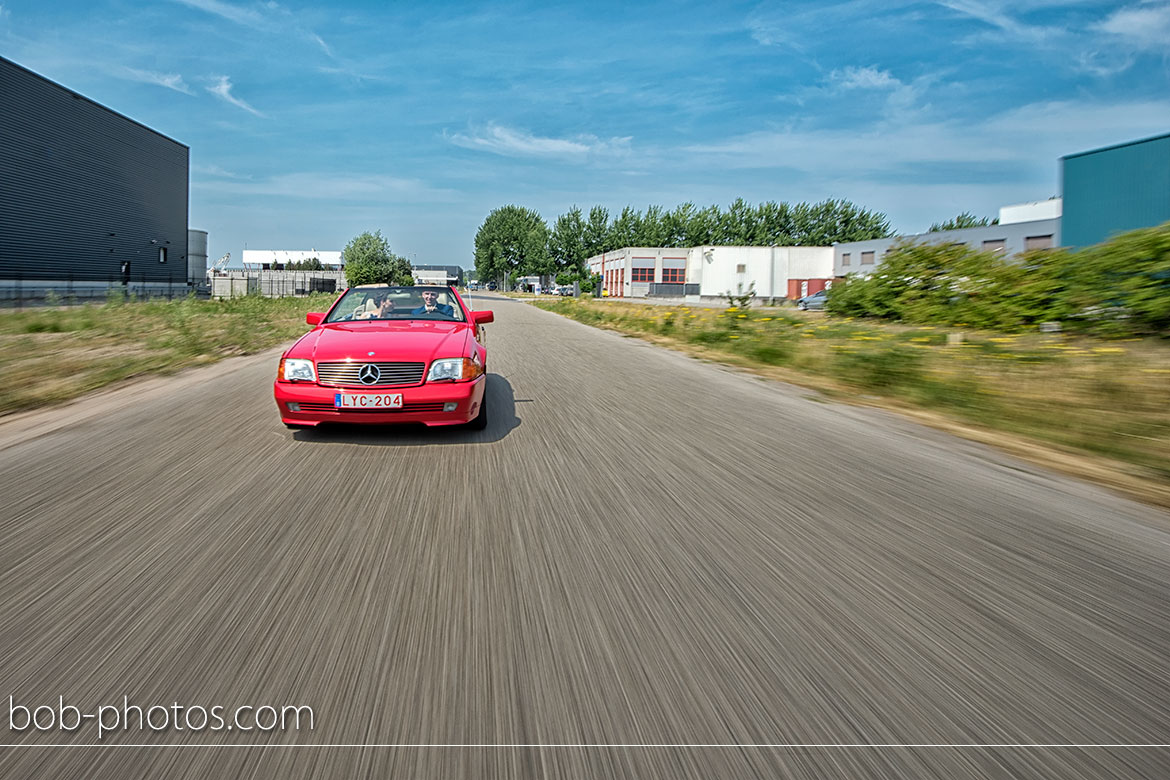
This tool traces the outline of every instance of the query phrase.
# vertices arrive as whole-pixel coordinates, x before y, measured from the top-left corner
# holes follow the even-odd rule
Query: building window
[[[631,274],[631,281],[636,283],[639,282],[653,282],[654,278],[654,268],[633,268]]]
[[[159,263],[167,263],[167,249],[164,247],[160,247],[159,250],[158,259]]]
[[[870,264],[874,263],[875,251],[862,251],[861,256],[860,263],[863,265]]]
[[[1003,239],[997,239],[995,240],[986,240],[982,242],[982,250],[989,252],[1004,252],[1006,249],[1006,241]]]
[[[1037,236],[1028,236],[1025,240],[1025,250],[1045,249],[1052,248],[1053,244],[1053,234]]]
[[[662,283],[672,283],[681,284],[685,283],[685,268],[667,268],[662,270]]]
[[[843,253],[841,256],[841,266],[851,266],[851,253]]]

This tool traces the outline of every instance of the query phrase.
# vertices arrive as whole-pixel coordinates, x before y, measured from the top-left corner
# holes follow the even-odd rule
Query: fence
[[[137,275],[132,274],[124,282],[122,276],[111,276],[105,279],[95,279],[91,274],[81,278],[71,275],[62,279],[28,278],[0,278],[0,307],[11,308],[21,308],[25,306],[77,304],[109,300],[110,296],[128,300],[142,300],[154,298],[183,298],[198,290],[184,280],[172,282],[148,279],[145,274]]]
[[[648,295],[654,297],[682,297],[688,295],[699,295],[700,285],[696,284],[668,283],[650,283],[648,286]]]
[[[0,308],[21,308],[28,306],[80,304],[92,302],[103,302],[113,297],[123,300],[172,299],[190,296],[230,298],[250,294],[257,294],[272,298],[304,296],[319,292],[333,293],[347,286],[343,272],[333,271],[236,271],[212,276],[209,284],[190,285],[186,280],[170,282],[147,278],[146,274],[132,274],[126,279],[117,275],[102,279],[89,275],[80,278],[72,275],[57,279],[35,278],[0,278]]]
[[[271,298],[305,296],[318,292],[333,293],[346,287],[344,272],[340,271],[230,271],[211,277],[211,296],[218,298],[234,297],[247,294],[257,294]]]

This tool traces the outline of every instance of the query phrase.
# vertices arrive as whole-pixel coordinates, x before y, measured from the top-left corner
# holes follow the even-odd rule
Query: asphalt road
[[[492,421],[485,432],[404,429],[289,432],[280,425],[271,396],[275,352],[147,383],[0,425],[0,717],[2,778],[965,777],[1170,777],[1170,750],[1163,748],[885,747],[744,747],[765,744],[1142,744],[1170,742],[1170,516],[878,411],[848,407],[559,318],[518,302],[483,295],[497,316],[488,337]],[[73,731],[12,730],[12,707],[124,705],[142,706],[312,706],[314,730],[115,729],[99,742],[92,720]]]

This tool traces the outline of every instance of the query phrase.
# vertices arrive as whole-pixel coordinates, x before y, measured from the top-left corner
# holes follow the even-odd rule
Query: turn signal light
[[[484,369],[481,363],[477,360],[470,358],[463,358],[463,369],[462,378],[465,380],[473,380],[484,374]]]

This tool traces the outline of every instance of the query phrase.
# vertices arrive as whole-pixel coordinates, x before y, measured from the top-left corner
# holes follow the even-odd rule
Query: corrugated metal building
[[[119,284],[128,276],[129,289],[158,295],[187,287],[189,148],[0,56],[0,99],[4,120],[0,125],[0,279],[27,285],[68,282],[73,292]]]
[[[1066,156],[1062,158],[1062,182],[1064,202],[1063,244],[1073,247],[1083,247],[1102,242],[1121,232],[1159,225],[1170,220],[1170,134]]]
[[[428,281],[418,283],[433,284],[454,284],[458,286],[464,286],[464,272],[461,266],[453,265],[422,264],[420,265],[412,264],[415,280],[425,277]],[[430,272],[421,275],[416,272]]]

